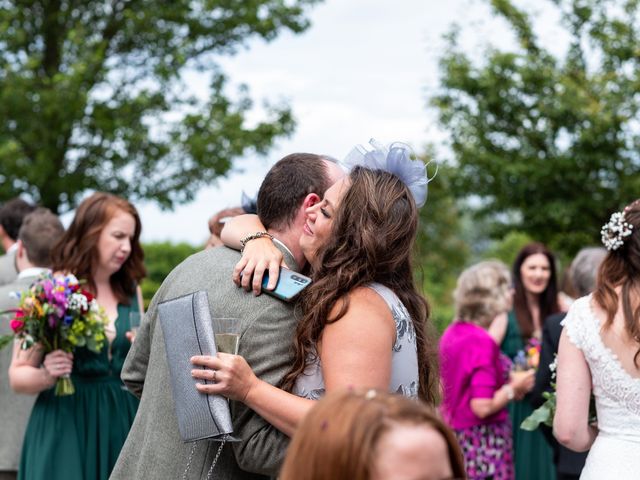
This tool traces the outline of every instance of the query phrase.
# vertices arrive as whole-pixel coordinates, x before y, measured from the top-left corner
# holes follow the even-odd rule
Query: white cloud
[[[234,173],[214,186],[201,191],[194,202],[176,208],[175,212],[164,212],[149,204],[140,204],[144,241],[159,240],[185,241],[195,244],[202,243],[208,235],[207,219],[218,210],[239,203],[241,192],[255,193],[265,172],[279,157],[295,151],[308,151],[342,157],[357,143],[366,143],[372,136],[383,142],[400,140],[410,143],[418,150],[429,141],[440,142],[446,135],[435,127],[433,113],[427,111],[425,93],[437,87],[438,61],[445,44],[441,37],[455,20],[465,26],[462,40],[465,50],[481,52],[490,38],[503,45],[511,39],[504,27],[492,20],[486,3],[478,0],[450,0],[446,2],[431,0],[328,0],[311,9],[312,27],[302,35],[283,34],[273,42],[251,41],[248,49],[219,62],[234,84],[247,83],[258,108],[263,98],[274,101],[284,98],[289,102],[299,123],[291,139],[279,140],[267,159],[242,159],[235,164],[245,173]],[[207,86],[206,78],[189,76],[190,87],[202,94]],[[253,122],[261,115],[259,111],[250,117]]]

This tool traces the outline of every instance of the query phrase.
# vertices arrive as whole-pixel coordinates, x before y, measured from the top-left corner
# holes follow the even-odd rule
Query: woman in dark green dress
[[[76,480],[107,480],[120,452],[136,413],[138,400],[125,389],[120,379],[120,372],[130,346],[126,333],[130,330],[130,312],[141,312],[141,292],[136,286],[144,276],[143,255],[139,241],[141,226],[137,211],[128,201],[107,193],[96,193],[81,203],[69,228],[52,252],[53,270],[73,273],[77,278],[88,281],[86,286],[105,310],[110,321],[106,329],[108,343],[98,355],[83,347],[70,354],[57,350],[45,355],[35,347],[29,351],[22,351],[16,346],[9,374],[13,388],[20,393],[39,393],[26,430],[18,478],[26,480],[55,479]],[[70,373],[76,392],[68,396],[55,396],[53,387],[58,377]]]
[[[524,247],[517,256],[513,268],[514,290],[514,308],[502,322],[496,321],[497,326],[492,326],[492,331],[499,342],[502,351],[513,360],[523,351],[531,338],[540,338],[544,320],[550,315],[559,311],[557,296],[557,283],[554,255],[541,243],[532,243]],[[555,480],[555,473],[552,450],[540,430],[529,432],[520,428],[520,424],[533,410],[529,395],[520,401],[509,402],[509,412],[513,425],[513,439],[516,480]]]

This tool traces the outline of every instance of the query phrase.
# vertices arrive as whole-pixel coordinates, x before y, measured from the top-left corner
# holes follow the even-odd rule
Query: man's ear
[[[316,204],[321,201],[321,197],[318,194],[314,193],[309,193],[305,198],[302,205],[304,209],[310,208]]]
[[[21,258],[26,258],[26,250],[24,246],[22,241],[18,239],[16,242],[17,248],[16,253],[16,257]]]

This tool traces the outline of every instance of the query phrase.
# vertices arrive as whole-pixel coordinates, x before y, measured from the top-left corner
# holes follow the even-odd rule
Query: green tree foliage
[[[428,203],[420,210],[420,219],[417,246],[416,264],[421,266],[424,288],[432,309],[432,319],[438,331],[442,332],[453,317],[452,293],[457,278],[468,259],[469,249],[461,235],[461,217],[456,201],[451,192],[452,169],[446,165],[440,165],[437,175],[433,181],[429,183]]]
[[[168,242],[155,242],[143,244],[143,248],[145,256],[144,262],[147,270],[147,276],[143,281],[141,286],[145,305],[145,309],[168,274],[179,264],[188,257],[202,249],[186,243],[181,243],[175,244]]]
[[[492,236],[500,238],[509,230],[516,229],[570,256],[581,247],[598,241],[600,227],[611,213],[638,196],[640,189],[640,124],[638,120],[640,80],[640,2],[636,0],[554,0],[548,5],[559,10],[569,43],[565,56],[558,58],[543,47],[534,32],[534,18],[510,0],[489,0],[495,14],[507,22],[517,40],[512,52],[488,46],[483,60],[475,63],[460,48],[455,30],[450,34],[448,50],[441,59],[441,90],[431,101],[438,110],[440,123],[450,134],[452,147],[459,169],[452,187],[459,196],[477,196],[469,205],[479,217],[492,218]]]
[[[520,250],[527,244],[532,242],[534,240],[525,233],[515,231],[511,231],[505,235],[505,236],[502,240],[494,242],[488,249],[483,252],[483,258],[488,259],[497,259],[503,262],[510,268]]]
[[[218,56],[232,54],[255,36],[271,41],[282,29],[300,33],[309,25],[304,16],[306,7],[318,0],[248,0],[236,3],[222,0],[4,0],[0,4],[0,200],[26,193],[57,213],[73,207],[85,191],[98,188],[131,198],[153,199],[165,207],[193,198],[198,188],[230,170],[234,158],[250,152],[266,153],[276,138],[291,133],[294,123],[287,105],[265,105],[266,119],[248,127],[247,116],[253,108],[245,86],[232,95],[225,91],[227,79],[215,61]],[[209,72],[208,93],[205,102],[194,95],[195,85],[185,80],[185,72]]]

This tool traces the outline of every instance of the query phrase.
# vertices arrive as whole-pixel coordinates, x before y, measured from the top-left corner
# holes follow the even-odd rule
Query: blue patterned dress
[[[398,297],[387,287],[378,283],[373,283],[367,286],[377,292],[385,301],[390,309],[396,325],[396,340],[393,346],[391,376],[389,391],[409,397],[417,397],[419,381],[416,335],[410,315]],[[306,370],[297,380],[293,390],[294,394],[305,398],[317,400],[325,394],[325,388],[320,358],[317,354],[310,358]]]

